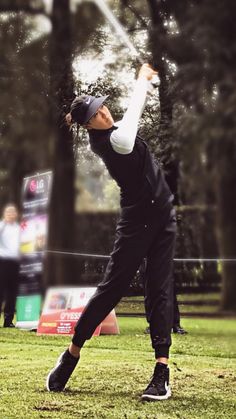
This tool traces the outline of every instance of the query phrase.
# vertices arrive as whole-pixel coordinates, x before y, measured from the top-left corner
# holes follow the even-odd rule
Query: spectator
[[[177,298],[177,296],[176,285],[174,281],[174,295],[173,314],[173,324],[172,329],[173,333],[175,333],[183,335],[189,333],[181,326],[180,321],[180,315],[179,306]]]
[[[17,221],[18,217],[18,212],[16,206],[12,204],[5,205],[3,212],[3,218],[0,224],[0,313],[1,315],[3,301],[5,301],[4,312],[4,322],[3,327],[15,327],[13,323],[18,285],[19,261],[19,237],[20,227]]]

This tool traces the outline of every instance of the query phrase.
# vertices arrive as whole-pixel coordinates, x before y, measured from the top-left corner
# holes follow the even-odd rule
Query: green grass
[[[183,319],[182,324],[190,333],[185,336],[173,336],[170,367],[173,398],[166,401],[153,403],[140,401],[140,395],[147,384],[153,369],[154,359],[148,336],[143,333],[146,323],[142,318],[121,318],[118,319],[122,335],[93,338],[85,344],[80,362],[69,383],[67,391],[61,394],[47,392],[44,387],[45,377],[54,364],[57,357],[69,342],[69,338],[58,336],[53,337],[45,336],[37,337],[34,333],[0,328],[0,419],[36,418],[75,419],[79,418],[148,419],[170,419],[174,418],[189,419],[201,418],[224,419],[236,418],[236,331],[235,320],[231,319],[227,320]]]
[[[195,314],[207,313],[212,314],[218,314],[220,307],[220,297],[219,293],[205,293],[203,294],[196,293],[192,294],[182,294],[178,295],[178,299],[180,312],[188,315],[192,313]],[[140,314],[144,315],[144,296],[133,296],[131,297],[124,297],[117,306],[116,309],[117,314],[129,313],[130,314]],[[200,302],[205,303],[202,305],[195,305],[194,302]],[[213,305],[208,303],[212,302],[217,303]],[[187,302],[192,304],[183,304]]]
[[[145,314],[143,301],[130,302],[128,301],[122,301],[117,305],[116,309],[116,313],[119,314],[128,314],[142,315],[144,316]],[[219,311],[219,307],[214,305],[194,306],[196,305],[183,305],[179,302],[179,309],[181,314],[183,313],[189,315],[190,315],[195,313],[200,315],[202,312],[212,314],[212,313],[217,314]]]
[[[202,301],[202,302],[215,300],[219,301],[220,299],[220,293],[218,292],[205,292],[203,293],[195,293],[189,294],[191,293],[185,293],[179,294],[178,293],[177,298],[179,302],[184,301],[191,301],[193,302],[197,300],[198,301]],[[127,300],[130,299],[139,301],[143,301],[143,296],[140,295],[138,296],[123,297],[122,301],[123,300]]]

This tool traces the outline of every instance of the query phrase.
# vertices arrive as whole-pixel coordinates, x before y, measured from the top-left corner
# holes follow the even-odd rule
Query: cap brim
[[[84,123],[82,124],[86,124],[98,110],[102,105],[108,97],[108,95],[106,96],[102,96],[94,99],[91,103],[87,111],[84,119]]]

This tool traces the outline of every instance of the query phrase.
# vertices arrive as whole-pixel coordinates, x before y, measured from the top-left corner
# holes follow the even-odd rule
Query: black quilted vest
[[[156,200],[162,206],[168,201],[172,200],[172,195],[161,170],[150,151],[145,141],[137,135],[135,140],[135,144],[132,152],[128,154],[121,154],[114,151],[110,142],[110,138],[112,131],[117,127],[113,127],[107,130],[89,130],[89,140],[92,151],[102,158],[110,175],[117,183],[120,188],[120,203],[121,207],[131,206],[136,204],[149,197]]]

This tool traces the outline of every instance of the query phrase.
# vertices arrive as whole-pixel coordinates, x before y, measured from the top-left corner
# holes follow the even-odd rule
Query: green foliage
[[[174,122],[176,135],[180,142],[183,153],[182,157],[184,174],[191,173],[188,183],[184,185],[184,189],[189,188],[189,192],[185,199],[191,199],[191,192],[198,193],[201,199],[205,199],[205,195],[217,179],[217,164],[222,160],[229,159],[229,144],[235,144],[235,133],[233,127],[233,116],[235,112],[235,80],[233,69],[235,62],[235,44],[233,40],[235,36],[235,27],[232,16],[235,11],[235,5],[233,1],[228,1],[227,4],[219,1],[214,2],[210,0],[203,2],[193,1],[177,2],[170,0],[162,3],[163,10],[176,21],[176,32],[168,36],[166,50],[169,59],[177,63],[177,72],[171,87],[175,98],[175,117]],[[205,188],[201,188],[203,183],[195,181],[200,177],[205,183]],[[233,166],[230,172],[233,176]]]
[[[235,237],[236,231],[235,213],[236,209],[236,195],[231,192],[235,189],[236,175],[236,144],[235,140],[236,132],[234,120],[236,111],[236,80],[234,71],[236,60],[235,40],[236,28],[232,17],[236,10],[235,2],[231,0],[225,2],[208,0],[203,2],[193,1],[177,2],[170,0],[162,3],[164,10],[175,18],[177,30],[175,34],[168,39],[167,50],[168,56],[177,63],[177,71],[173,88],[175,99],[175,132],[182,146],[182,171],[184,179],[182,187],[184,201],[193,202],[200,199],[206,202],[217,204],[217,222],[219,250],[222,257],[235,257],[236,253]],[[235,294],[235,265],[223,265],[223,283],[222,306],[226,309],[236,309]]]
[[[197,294],[199,293],[187,294],[185,293],[177,296],[180,311],[181,319],[181,324],[183,319],[186,314],[190,316],[192,315],[201,317],[202,314],[211,316],[212,314],[218,317],[222,314],[219,311],[220,297],[219,293],[211,293]],[[119,303],[116,307],[116,312],[119,316],[127,314],[131,315],[136,315],[145,317],[144,298],[143,296],[132,296],[130,297],[124,297]]]
[[[4,177],[1,182],[1,202],[11,199],[19,202],[19,197],[22,178],[25,174],[38,170],[48,168],[50,160],[48,142],[50,135],[50,130],[48,120],[47,96],[48,92],[48,81],[46,76],[47,68],[47,62],[41,59],[43,45],[32,39],[35,28],[35,20],[27,19],[24,14],[15,14],[1,15],[0,20],[1,29],[0,40],[1,54],[0,77],[0,88],[1,92],[0,105],[1,118],[0,129],[0,162]]]

